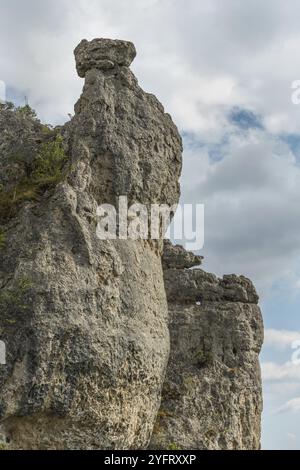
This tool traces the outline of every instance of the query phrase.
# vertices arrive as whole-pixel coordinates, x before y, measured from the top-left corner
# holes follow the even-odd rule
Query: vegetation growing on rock
[[[2,229],[0,229],[0,250],[5,246],[6,238],[4,232],[3,233]]]
[[[0,162],[1,171],[0,182],[0,219],[3,223],[15,215],[17,210],[24,201],[34,200],[46,191],[63,180],[66,174],[66,168],[67,158],[64,150],[62,137],[58,129],[54,129],[50,126],[42,125],[38,119],[36,113],[28,106],[17,108],[11,103],[0,104],[0,131],[2,131],[0,146],[1,157]],[[19,141],[14,134],[17,127]]]
[[[9,324],[14,324],[17,320],[19,315],[25,312],[29,308],[28,304],[25,299],[25,297],[29,290],[32,286],[30,279],[26,277],[23,277],[18,280],[11,286],[7,288],[0,290],[0,301],[1,323],[2,327]]]

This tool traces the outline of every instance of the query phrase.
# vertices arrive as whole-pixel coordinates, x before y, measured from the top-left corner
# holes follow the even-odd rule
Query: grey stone
[[[0,293],[4,306],[0,321],[1,337],[7,345],[7,365],[0,370],[0,430],[8,449],[120,449],[143,448],[148,445],[159,406],[164,376],[169,354],[168,314],[161,262],[162,241],[155,242],[126,240],[102,241],[96,238],[96,206],[106,202],[117,204],[117,195],[128,195],[129,202],[177,204],[179,197],[182,143],[176,127],[154,96],[144,93],[127,67],[134,56],[134,47],[123,42],[96,40],[91,47],[84,41],[76,52],[77,66],[85,68],[86,82],[73,119],[61,130],[71,170],[67,180],[34,200],[24,202],[17,214],[3,226],[7,244],[0,252]],[[112,60],[119,65],[112,76],[107,68],[93,67],[99,58]],[[20,288],[25,276],[30,281],[25,290]],[[2,132],[1,141],[6,139]],[[1,153],[1,163],[5,155]]]
[[[191,449],[220,450],[247,449],[252,450],[260,448],[260,426],[262,407],[262,397],[260,367],[258,358],[263,340],[263,324],[260,310],[257,304],[258,298],[251,281],[242,276],[229,275],[220,279],[199,269],[189,270],[170,269],[165,265],[164,270],[166,291],[168,299],[170,320],[171,350],[162,396],[162,403],[154,429],[150,445],[150,449]],[[167,253],[171,249],[167,246]]]
[[[196,255],[192,252],[185,250],[182,246],[178,245],[174,245],[168,240],[164,240],[164,248],[162,257],[162,261],[164,269],[172,268],[177,269],[191,268],[202,264],[203,257]]]
[[[85,77],[87,71],[94,68],[100,70],[109,70],[114,68],[117,66],[122,66],[129,67],[136,56],[136,50],[134,44],[128,41],[114,40],[101,38],[92,40],[93,41],[82,40],[75,50],[76,63],[78,75],[83,78]]]

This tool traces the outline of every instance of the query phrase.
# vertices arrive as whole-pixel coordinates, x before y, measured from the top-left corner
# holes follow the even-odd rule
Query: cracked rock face
[[[169,262],[170,246],[166,244],[163,258],[165,283],[168,300],[170,320],[171,350],[166,380],[163,389],[161,406],[154,429],[150,448],[205,449],[217,450],[242,449],[260,449],[260,424],[262,408],[262,397],[260,368],[258,358],[263,340],[263,324],[260,310],[257,304],[258,297],[252,284],[248,279],[234,275],[226,276],[221,279],[200,269],[187,269],[200,262],[187,253],[188,262],[183,262],[183,249],[179,247],[172,247],[172,263]]]
[[[0,370],[0,437],[7,449],[119,449],[144,448],[148,445],[159,406],[162,386],[169,353],[168,311],[161,262],[161,242],[150,243],[146,241],[99,240],[96,236],[96,209],[98,204],[109,203],[116,205],[118,195],[127,196],[129,203],[178,203],[182,145],[175,125],[154,96],[143,92],[128,67],[136,55],[133,43],[97,39],[89,43],[84,40],[75,51],[79,76],[86,76],[83,93],[75,108],[75,117],[61,130],[71,169],[66,181],[36,198],[23,203],[17,214],[4,224],[6,246],[0,252],[0,298],[3,307],[0,322],[1,337],[7,345],[7,365]],[[6,138],[3,131],[0,136],[0,145]],[[0,167],[6,156],[0,153]]]
[[[200,269],[202,258],[168,242],[139,240],[99,240],[96,236],[96,209],[99,204],[112,204],[118,213],[118,196],[127,196],[129,203],[177,205],[180,196],[179,179],[181,171],[182,143],[176,127],[155,96],[143,92],[129,67],[136,54],[134,44],[124,41],[96,39],[90,42],[83,40],[75,50],[77,72],[85,81],[82,95],[76,105],[74,118],[60,129],[67,158],[67,175],[64,180],[36,194],[22,186],[32,155],[38,153],[42,142],[53,139],[57,130],[48,131],[28,110],[13,111],[4,104],[0,107],[0,338],[6,345],[6,365],[0,367],[0,445],[8,449],[138,449],[150,447],[164,449],[258,449],[260,444],[260,418],[262,406],[261,382],[258,358],[263,338],[263,325],[256,292],[251,282],[243,276],[227,275],[221,279]],[[22,195],[14,211],[10,211],[9,200],[5,202],[5,217],[1,213],[3,194]]]

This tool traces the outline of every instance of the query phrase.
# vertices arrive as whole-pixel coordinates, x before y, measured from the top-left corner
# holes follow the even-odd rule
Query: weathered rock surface
[[[77,72],[80,77],[84,78],[88,70],[95,69],[104,70],[113,69],[119,66],[130,66],[136,56],[135,46],[130,42],[118,40],[112,40],[102,38],[104,39],[95,39],[91,41],[82,40],[75,50]]]
[[[176,258],[176,248],[172,247],[173,257],[169,263],[169,243],[165,247],[164,264],[165,285],[168,299],[170,319],[171,351],[166,380],[163,388],[162,403],[154,429],[150,448],[171,449],[260,449],[260,423],[262,407],[262,398],[260,368],[258,358],[263,340],[263,327],[261,313],[257,304],[258,298],[252,283],[247,278],[230,275],[220,279],[199,269],[181,269],[195,264],[182,262],[183,255],[181,247]]]
[[[196,256],[193,252],[189,252],[179,245],[174,245],[168,240],[164,240],[164,248],[162,258],[163,265],[166,270],[171,268],[178,269],[190,268],[201,265],[203,258],[202,256]]]
[[[0,228],[5,233],[6,245],[0,252],[0,299],[2,304],[0,333],[7,346],[7,365],[0,370],[0,429],[2,440],[9,449],[61,449],[142,448],[148,445],[159,406],[162,385],[169,354],[168,312],[161,263],[161,242],[152,245],[146,241],[102,241],[96,238],[96,206],[101,203],[117,203],[117,195],[127,195],[129,202],[177,204],[179,197],[179,177],[181,169],[181,139],[174,124],[155,97],[143,92],[128,67],[135,54],[134,45],[122,41],[96,40],[89,43],[85,40],[76,50],[77,67],[80,75],[86,78],[82,96],[75,108],[75,117],[62,130],[71,171],[67,180],[34,200],[26,201],[16,214]],[[4,148],[6,130],[1,128],[0,149]],[[0,166],[6,159],[2,150],[0,154]]]
[[[264,335],[257,294],[251,282],[245,278],[232,275],[220,279],[199,269],[203,258],[167,242],[146,240],[99,240],[96,236],[96,209],[99,204],[110,203],[118,209],[118,196],[127,196],[129,205],[134,203],[175,205],[179,200],[182,145],[176,126],[157,99],[140,88],[129,67],[136,54],[134,45],[128,42],[97,39],[90,42],[83,40],[74,52],[79,76],[85,78],[83,93],[75,107],[75,117],[60,130],[67,159],[63,168],[64,179],[56,178],[54,183],[30,188],[30,167],[41,146],[56,139],[58,131],[45,128],[28,109],[15,110],[0,105],[0,338],[7,346],[7,365],[0,367],[0,444],[8,449],[138,449],[149,446],[157,448],[216,449],[257,449],[260,441],[261,386],[258,356]],[[170,351],[169,328],[171,335],[171,356]]]

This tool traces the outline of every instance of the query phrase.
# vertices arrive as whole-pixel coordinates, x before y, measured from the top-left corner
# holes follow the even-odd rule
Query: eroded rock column
[[[0,386],[0,425],[1,439],[9,449],[138,449],[148,445],[159,406],[162,385],[169,354],[168,311],[161,262],[161,242],[125,240],[99,240],[96,236],[96,209],[99,204],[110,203],[117,207],[118,196],[127,196],[129,205],[136,202],[145,204],[158,203],[178,203],[182,145],[176,126],[155,97],[142,91],[129,67],[136,54],[132,43],[97,38],[90,42],[83,40],[75,52],[78,74],[86,79],[83,93],[75,108],[75,117],[62,129],[70,170],[67,180],[39,198],[24,203],[16,216],[4,226],[8,244],[0,254],[0,289],[5,298],[17,289],[22,278],[29,280],[25,290],[21,292],[22,305],[14,305],[2,315],[0,327],[7,346],[7,365],[1,369]]]

